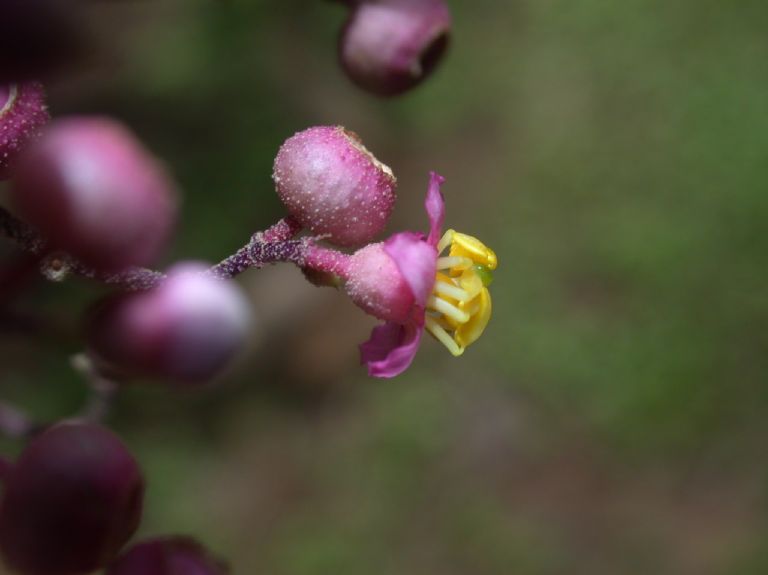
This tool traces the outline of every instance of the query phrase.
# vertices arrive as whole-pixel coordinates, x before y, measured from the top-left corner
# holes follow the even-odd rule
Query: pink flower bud
[[[450,12],[444,0],[363,0],[352,6],[350,15],[340,38],[340,58],[342,66],[353,81],[366,90],[382,96],[398,95],[414,87],[430,75],[442,59],[448,45],[451,22]]]
[[[396,180],[390,168],[378,161],[363,145],[357,135],[341,127],[314,127],[294,135],[283,144],[276,157],[273,176],[278,194],[291,215],[314,234],[329,236],[329,240],[339,245],[360,245],[370,241],[383,230],[394,207]]]
[[[80,575],[93,572],[111,561],[136,530],[141,516],[144,484],[140,470],[134,458],[117,437],[105,428],[91,424],[73,422],[55,425],[31,441],[11,469],[6,479],[0,512],[0,549],[6,562],[14,571],[24,575]]]
[[[143,541],[133,546],[126,552],[106,571],[106,575],[226,575],[230,572],[226,566],[208,552],[202,545],[191,539],[183,537],[169,537]]]
[[[55,121],[43,135],[19,156],[14,168],[11,197],[21,216],[47,236],[54,246],[70,253],[87,264],[104,269],[117,269],[132,265],[145,265],[152,261],[165,246],[171,232],[176,210],[176,189],[160,164],[124,126],[110,119],[81,117]]]
[[[16,84],[0,85],[0,181],[9,176],[9,166],[16,156],[31,139],[40,135],[41,128],[48,122],[49,116],[45,105],[43,87],[38,83],[29,83],[25,84]]]
[[[88,342],[97,358],[110,367],[126,374],[171,380],[181,383],[192,383],[210,379],[226,366],[244,344],[249,328],[250,308],[246,299],[234,282],[216,279],[205,274],[206,267],[196,264],[183,264],[172,269],[167,279],[156,288],[148,291],[117,295],[108,299],[96,307],[88,321],[87,330]]]

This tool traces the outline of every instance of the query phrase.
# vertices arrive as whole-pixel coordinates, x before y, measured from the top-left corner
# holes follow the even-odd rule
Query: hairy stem
[[[126,291],[140,291],[150,289],[158,285],[166,276],[162,272],[140,267],[131,267],[118,272],[106,272],[89,267],[63,252],[52,251],[47,241],[33,228],[0,207],[0,233],[16,243],[23,250],[31,254],[41,257],[40,270],[44,277],[51,281],[62,281],[73,274],[121,288]],[[290,261],[299,265],[308,240],[291,240],[301,229],[300,224],[290,216],[279,221],[268,229],[253,235],[248,243],[235,253],[211,268],[208,273],[219,279],[230,279],[251,268],[259,268],[266,264],[281,261]]]

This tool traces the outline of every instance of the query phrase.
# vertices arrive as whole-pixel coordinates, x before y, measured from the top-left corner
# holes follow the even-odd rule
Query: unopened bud
[[[93,310],[87,325],[87,339],[96,357],[110,367],[127,374],[190,383],[209,380],[223,369],[243,346],[249,330],[250,318],[250,305],[236,284],[229,280],[219,280],[205,274],[205,267],[198,264],[182,264],[171,270],[168,279],[152,290],[118,295],[104,301]]]
[[[349,18],[341,34],[339,51],[342,66],[353,81],[366,90],[382,96],[398,95],[416,86],[429,76],[441,61],[448,45],[451,25],[451,16],[445,0],[363,0],[352,4]]]
[[[24,575],[80,575],[93,572],[111,561],[136,530],[141,517],[144,487],[143,479],[136,461],[117,436],[105,428],[91,424],[72,422],[55,425],[31,441],[19,457],[5,479],[5,489],[0,507],[0,550],[6,562],[14,571]]]
[[[110,119],[77,117],[54,121],[43,135],[23,152],[15,163],[11,189],[11,198],[21,216],[48,238],[55,248],[64,250],[85,263],[101,269],[119,269],[132,265],[147,265],[158,256],[169,238],[176,212],[176,191],[164,168],[124,126]]]
[[[338,126],[330,127],[316,127],[297,133],[283,144],[276,157],[273,176],[278,194],[290,213],[303,227],[318,235],[327,235],[330,242],[344,246],[361,245],[369,242],[384,229],[394,207],[396,180],[390,168],[378,161],[363,145],[357,135]]]

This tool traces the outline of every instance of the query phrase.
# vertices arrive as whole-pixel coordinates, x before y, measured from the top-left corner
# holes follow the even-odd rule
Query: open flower
[[[441,236],[444,217],[444,202],[440,189],[444,178],[432,172],[425,205],[430,223],[429,235],[412,232],[397,233],[384,242],[367,246],[353,255],[345,271],[346,289],[353,301],[368,313],[386,321],[374,329],[369,340],[361,345],[361,358],[371,376],[388,378],[396,376],[409,367],[418,349],[424,329],[446,346],[454,356],[458,356],[482,334],[490,318],[492,305],[488,289],[497,260],[495,253],[474,237],[449,230]],[[440,257],[446,249],[449,254]]]

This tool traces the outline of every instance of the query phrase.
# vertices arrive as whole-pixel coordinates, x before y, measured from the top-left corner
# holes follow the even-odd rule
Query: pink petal
[[[438,245],[442,231],[445,214],[445,208],[444,199],[440,190],[440,186],[446,180],[441,176],[434,172],[430,172],[430,181],[425,202],[425,206],[430,222],[430,232],[427,242],[434,246]]]
[[[360,344],[361,358],[361,363],[367,365],[369,377],[390,378],[399,375],[409,367],[417,352],[423,331],[422,327],[414,322],[405,325],[392,322],[388,322],[373,329],[369,340]]]
[[[422,234],[411,232],[401,232],[390,237],[384,244],[384,250],[392,258],[401,274],[411,289],[416,303],[420,308],[424,308],[435,282],[437,259],[437,249],[431,244],[426,242]]]

